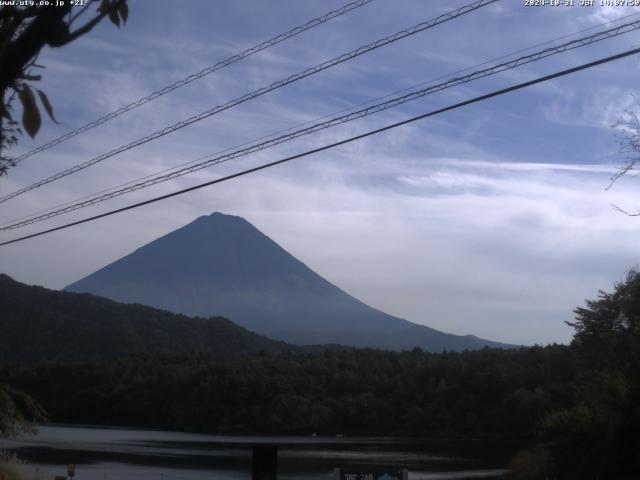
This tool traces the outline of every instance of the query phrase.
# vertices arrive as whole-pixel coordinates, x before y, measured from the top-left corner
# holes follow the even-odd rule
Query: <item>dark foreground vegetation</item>
[[[176,314],[142,305],[117,303],[108,299],[88,294],[80,294],[54,291],[40,287],[24,285],[0,273],[0,361],[28,362],[42,360],[59,360],[64,361],[112,358],[144,353],[167,356],[188,354],[194,352],[224,354],[249,354],[263,352],[272,353],[301,350],[300,348],[253,333],[223,317],[199,318]]]
[[[215,357],[198,355],[178,358],[136,357],[107,361],[75,363],[42,363],[31,365],[6,364],[0,367],[0,376],[12,385],[39,399],[53,420],[61,422],[135,426],[194,431],[243,433],[409,435],[529,434],[538,418],[547,411],[572,404],[574,394],[568,382],[575,376],[574,360],[569,348],[559,346],[516,350],[486,350],[462,353],[431,354],[418,350],[399,353],[371,350],[328,351],[324,354],[299,355]]]
[[[524,348],[513,350],[487,349],[478,351],[431,353],[416,349],[400,353],[367,349],[343,349],[312,353],[296,352],[221,355],[199,354],[169,357],[142,355],[112,360],[73,362],[1,363],[0,379],[39,400],[53,421],[231,433],[412,435],[423,437],[446,436],[511,436],[531,445],[515,457],[511,468],[516,479],[613,479],[640,478],[640,274],[633,272],[611,294],[601,293],[599,298],[576,310],[575,331],[573,345]]]

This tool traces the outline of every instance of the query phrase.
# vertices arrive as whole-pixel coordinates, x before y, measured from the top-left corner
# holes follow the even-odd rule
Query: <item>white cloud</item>
[[[619,2],[622,4],[609,6],[600,4],[603,2],[594,2],[594,6],[590,7],[593,11],[586,16],[587,21],[592,22],[597,24],[614,21],[615,20],[632,14],[637,13],[637,9],[632,6],[624,5],[624,2]]]
[[[547,119],[553,122],[569,126],[575,126],[580,125],[585,127],[610,129],[620,118],[623,113],[636,105],[639,91],[634,88],[622,88],[614,86],[598,86],[588,91],[577,92],[571,89],[566,90],[547,106],[543,110]]]

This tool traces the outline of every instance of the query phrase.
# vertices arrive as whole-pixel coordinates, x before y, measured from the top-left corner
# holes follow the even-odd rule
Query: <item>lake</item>
[[[117,428],[59,425],[38,426],[38,434],[0,440],[0,449],[11,450],[28,462],[23,468],[34,478],[44,479],[57,475],[66,475],[66,464],[76,464],[76,480],[249,480],[251,476],[250,466],[251,446],[259,444],[277,444],[279,448],[279,478],[288,480],[307,479],[333,479],[333,468],[376,468],[387,467],[408,468],[410,480],[500,478],[505,472],[504,468],[516,448],[513,442],[482,439],[440,439],[436,440],[357,437],[230,436]]]

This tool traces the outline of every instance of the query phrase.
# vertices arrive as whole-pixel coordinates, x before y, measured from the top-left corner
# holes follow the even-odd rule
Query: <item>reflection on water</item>
[[[357,437],[301,437],[231,436],[125,429],[60,426],[41,426],[37,435],[0,440],[0,448],[12,450],[30,463],[24,467],[32,478],[43,479],[57,475],[66,475],[66,464],[73,463],[77,465],[75,480],[247,480],[251,478],[250,469],[251,446],[258,444],[277,444],[279,448],[279,477],[286,480],[309,479],[333,479],[333,468],[338,467],[395,466],[409,469],[409,479],[416,480],[499,478],[515,446],[497,442],[462,440],[427,440]]]

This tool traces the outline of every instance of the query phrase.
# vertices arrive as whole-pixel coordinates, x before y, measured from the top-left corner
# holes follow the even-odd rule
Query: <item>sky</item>
[[[215,211],[242,216],[315,271],[360,300],[393,315],[448,332],[519,344],[568,343],[571,339],[573,310],[623,279],[626,271],[640,265],[640,220],[613,210],[612,204],[633,212],[640,207],[640,181],[630,174],[609,187],[610,178],[627,159],[613,124],[636,105],[640,59],[637,55],[439,115],[269,169],[128,212],[0,248],[0,270],[19,281],[59,289],[175,229]],[[591,6],[526,6],[524,0],[502,0],[477,11],[376,50],[119,155],[0,205],[0,224],[66,202],[368,102],[400,90],[441,81],[464,69],[476,70],[478,65],[545,43],[527,53],[640,18],[640,8]],[[120,30],[107,21],[69,46],[42,51],[43,79],[37,86],[47,93],[60,124],[45,121],[35,140],[25,137],[8,154],[16,156],[164,86],[347,3],[339,1],[252,0],[220,1],[130,0],[129,22]],[[0,180],[0,194],[9,193],[126,143],[344,53],[468,3],[456,0],[376,0],[365,6],[210,75],[93,130],[21,162]],[[54,219],[0,235],[3,241],[183,188],[304,151],[521,82],[640,46],[637,31],[444,91],[358,121],[352,122]]]

